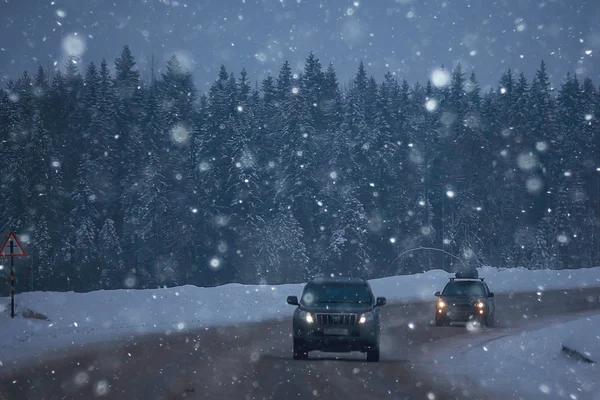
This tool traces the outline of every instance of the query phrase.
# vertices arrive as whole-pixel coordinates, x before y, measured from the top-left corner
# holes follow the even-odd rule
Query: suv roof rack
[[[483,282],[485,278],[458,278],[453,277],[449,278],[451,282],[457,280],[479,280]]]

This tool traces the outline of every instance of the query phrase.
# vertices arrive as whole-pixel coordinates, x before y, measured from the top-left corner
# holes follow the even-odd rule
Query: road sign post
[[[14,257],[23,257],[27,256],[27,254],[14,233],[10,232],[0,250],[0,256],[10,257],[11,261],[10,266],[10,288],[11,310],[11,318],[14,318],[15,312],[15,306],[14,302],[15,288],[14,261]]]
[[[12,256],[9,258],[11,259],[10,276],[10,282],[11,286],[10,288],[11,310],[11,318],[14,318],[15,310],[14,299],[15,289],[14,282],[15,284],[14,267],[14,257]],[[10,253],[14,253],[14,244],[13,240],[10,240]]]

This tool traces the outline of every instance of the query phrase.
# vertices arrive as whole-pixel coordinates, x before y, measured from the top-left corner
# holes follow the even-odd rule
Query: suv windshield
[[[485,296],[485,290],[481,282],[469,281],[460,281],[458,282],[452,282],[447,284],[443,291],[442,296]]]
[[[371,292],[369,286],[365,284],[331,283],[326,284],[308,284],[302,297],[302,302],[305,304],[342,303],[348,303],[367,304],[373,302]]]

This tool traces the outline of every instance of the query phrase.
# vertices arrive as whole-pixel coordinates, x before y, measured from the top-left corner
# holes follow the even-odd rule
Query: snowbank
[[[28,309],[47,316],[49,321],[18,317],[11,321],[7,310],[0,313],[0,363],[6,363],[48,352],[52,349],[98,341],[117,339],[124,336],[156,332],[172,332],[195,328],[233,324],[289,317],[294,309],[285,302],[287,295],[300,295],[303,284],[253,286],[236,284],[230,284],[219,287],[207,288],[187,286],[165,289],[100,291],[88,293],[35,292],[16,295],[17,311]],[[491,289],[497,293],[534,291],[564,288],[600,286],[600,268],[581,270],[543,271],[530,271],[523,269],[500,269],[485,267],[479,270],[480,277],[485,277]],[[435,290],[440,290],[451,275],[441,270],[433,270],[425,273],[407,276],[395,276],[371,281],[375,296],[387,296],[389,303],[425,300],[432,301]],[[0,309],[9,305],[9,298],[0,298]]]
[[[568,343],[581,351],[589,350],[597,355],[600,330],[600,315],[594,315],[566,322],[561,322],[542,328],[526,331],[513,335],[502,335],[482,340],[469,346],[456,346],[438,355],[437,366],[440,372],[455,378],[457,382],[468,380],[476,382],[501,398],[544,399],[600,399],[600,365],[584,362],[561,351],[563,343]]]
[[[579,358],[589,362],[600,363],[600,316],[593,316],[595,317],[586,318],[573,322],[569,327],[571,334],[563,339],[562,344],[563,348],[569,352],[577,354]]]

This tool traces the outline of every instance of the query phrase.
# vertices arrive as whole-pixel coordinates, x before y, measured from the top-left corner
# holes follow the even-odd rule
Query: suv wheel
[[[377,345],[367,350],[367,362],[379,362],[380,358],[380,354],[379,345]]]
[[[296,360],[307,360],[308,358],[308,351],[298,343],[294,340],[293,351],[293,359]]]

